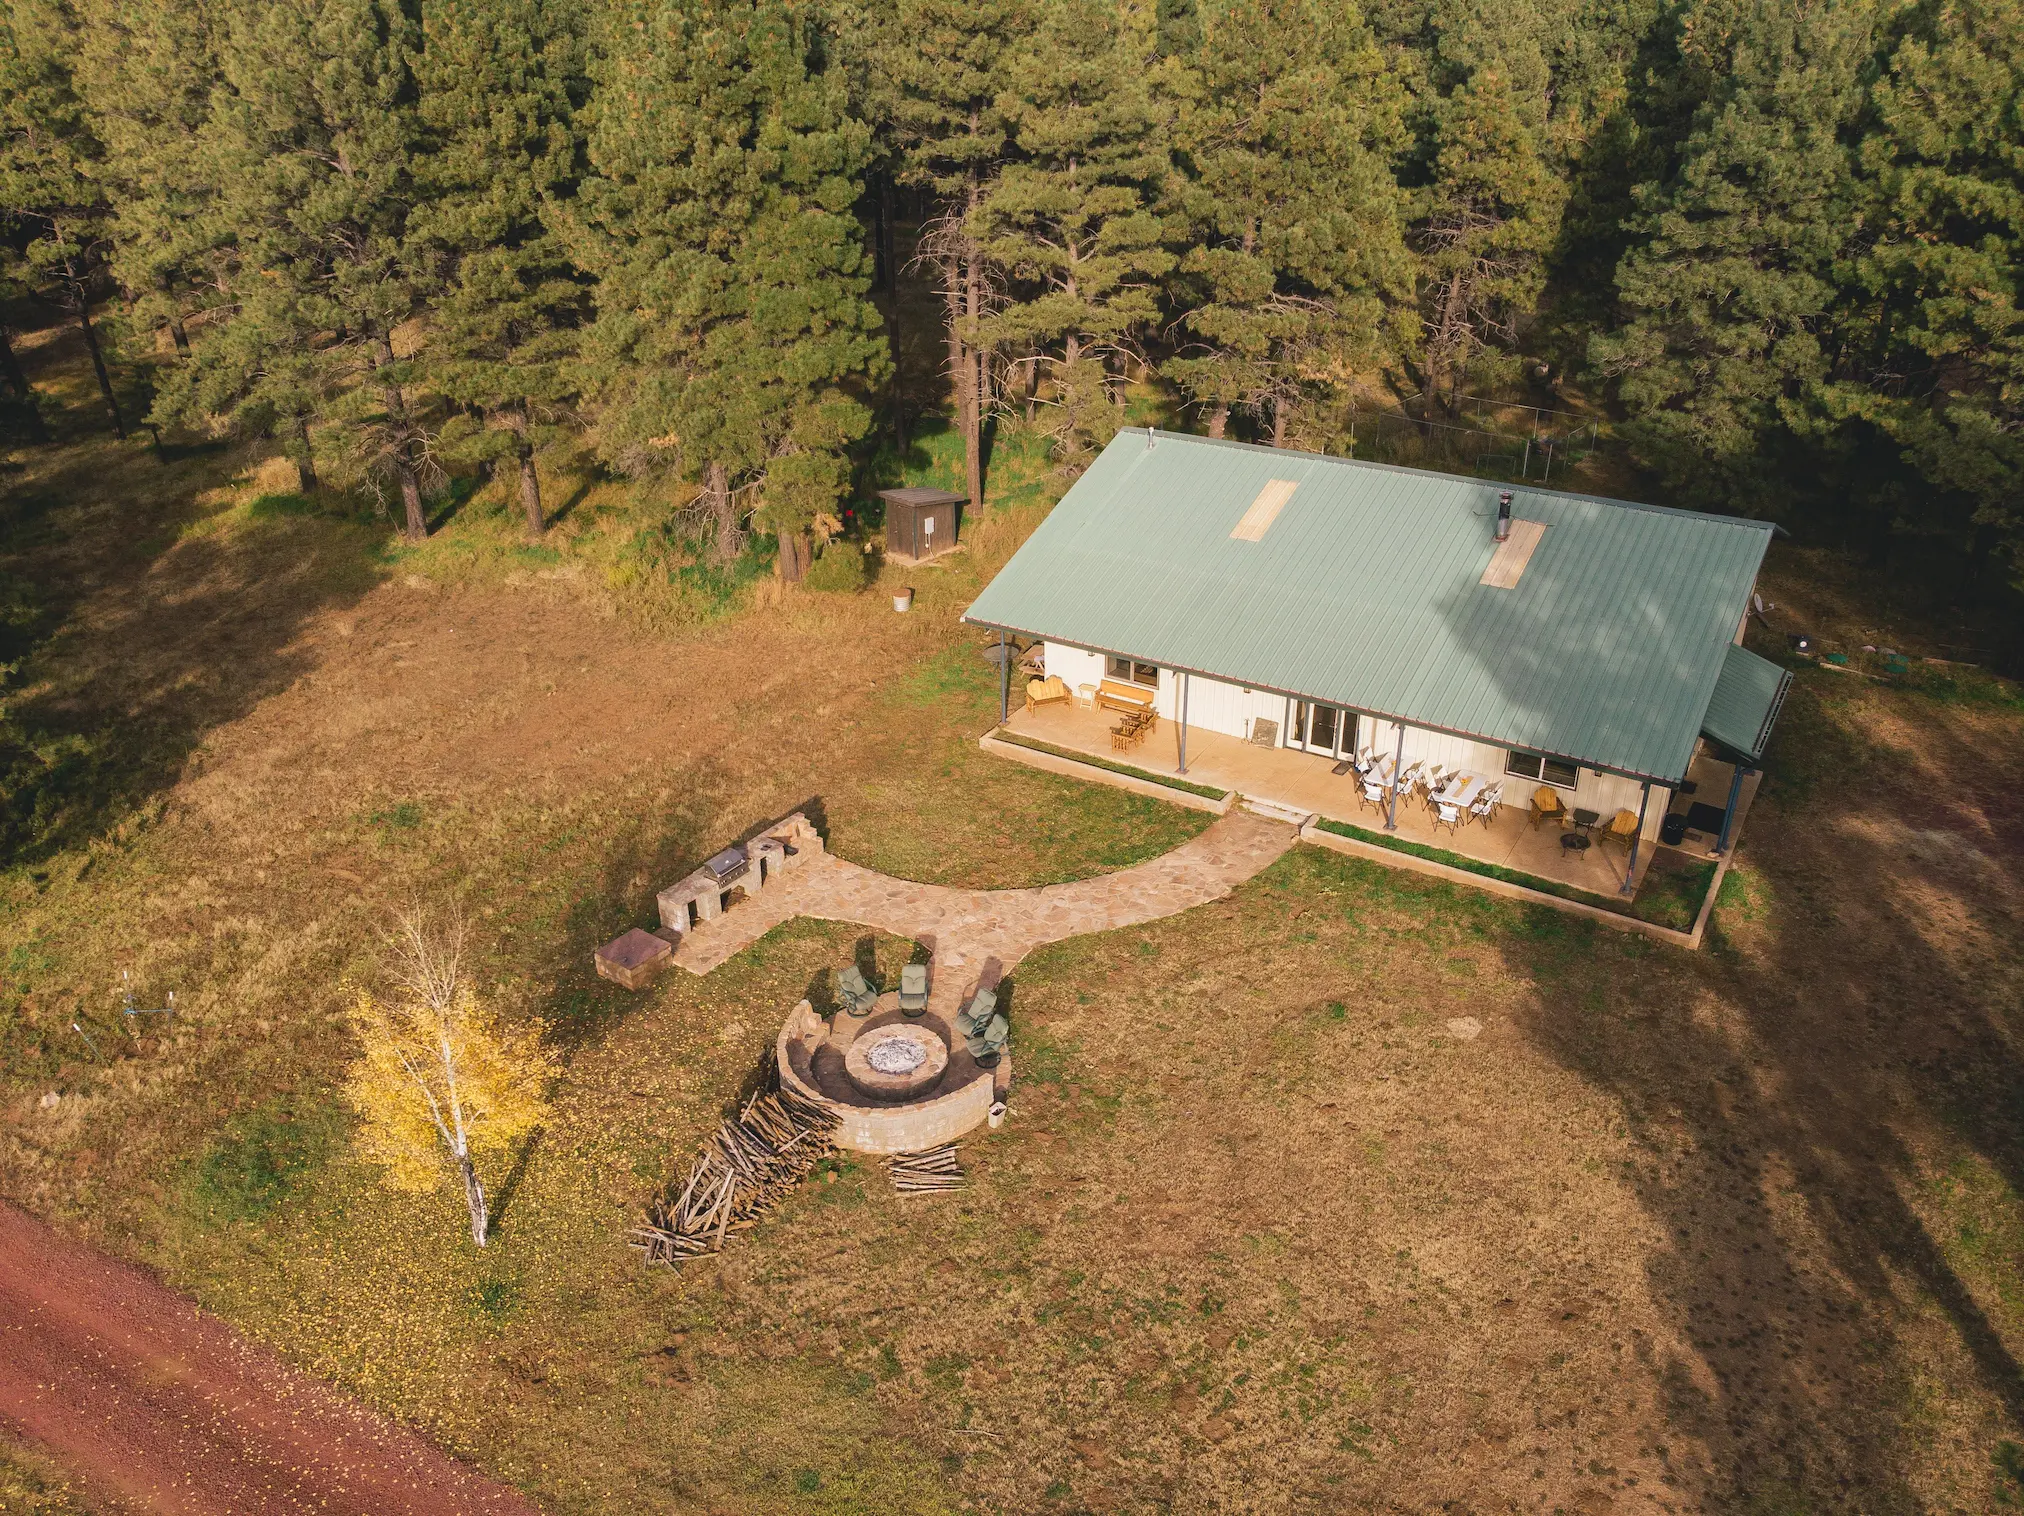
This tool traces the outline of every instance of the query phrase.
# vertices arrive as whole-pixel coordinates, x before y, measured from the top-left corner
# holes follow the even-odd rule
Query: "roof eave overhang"
[[[1093,646],[1053,634],[978,618],[966,612],[961,619],[964,623],[1014,636],[1023,636],[1106,655],[1143,660],[1174,671],[1294,699],[1332,705],[1339,704],[1333,698],[1286,688],[1240,674],[1188,667],[1132,650]],[[1669,777],[1597,761],[1589,756],[1555,751],[1508,737],[1439,725],[1409,716],[1370,708],[1344,705],[1346,709],[1384,721],[1492,745],[1534,752],[1600,772],[1674,788],[1685,780],[1686,763],[1677,776]]]

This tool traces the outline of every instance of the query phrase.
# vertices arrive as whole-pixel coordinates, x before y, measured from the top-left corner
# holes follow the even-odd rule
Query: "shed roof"
[[[968,610],[967,621],[1113,653],[1669,783],[1684,776],[1770,535],[1768,524],[1513,485],[1513,516],[1544,528],[1511,587],[1483,582],[1492,562],[1498,483],[1150,430],[1115,439]]]
[[[947,504],[967,504],[968,496],[930,487],[904,487],[879,491],[877,497],[888,502],[914,506],[931,507]]]
[[[1703,720],[1703,734],[1754,764],[1760,761],[1792,678],[1792,673],[1738,645],[1727,648],[1723,667]]]

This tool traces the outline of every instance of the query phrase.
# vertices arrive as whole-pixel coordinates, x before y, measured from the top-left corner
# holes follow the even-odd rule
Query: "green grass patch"
[[[332,1144],[337,1123],[334,1110],[299,1111],[290,1105],[269,1105],[235,1119],[197,1163],[188,1191],[188,1209],[207,1225],[260,1220],[280,1206],[297,1187],[305,1173],[322,1160]]]
[[[1089,755],[1000,729],[994,735],[999,741],[1070,760],[1103,770],[1144,780],[1172,789],[1217,801],[1226,798],[1228,791]]]
[[[1697,859],[1686,869],[1661,874],[1648,871],[1635,901],[1627,905],[1623,901],[1445,850],[1328,818],[1316,822],[1319,829],[1396,852],[1418,857],[1481,876],[1507,882],[1538,892],[1684,932],[1690,931],[1714,876],[1715,862]]]

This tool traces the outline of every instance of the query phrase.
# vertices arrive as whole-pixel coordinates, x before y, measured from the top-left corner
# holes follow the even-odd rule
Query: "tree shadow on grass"
[[[6,609],[0,661],[17,666],[11,683],[34,691],[0,706],[0,865],[34,863],[98,836],[146,806],[181,777],[207,736],[299,679],[316,661],[298,634],[315,616],[353,604],[377,583],[375,534],[328,520],[282,514],[201,531],[203,493],[220,482],[221,460],[214,452],[191,450],[165,464],[141,442],[117,443],[95,425],[73,370],[85,362],[73,343],[59,339],[22,353],[41,394],[63,398],[49,406],[59,439],[30,458],[28,471],[0,494],[0,601]]]
[[[1907,1397],[1922,1365],[1907,1338],[1913,1316],[1934,1311],[1950,1330],[1984,1394],[2012,1426],[2024,1421],[2024,1373],[2003,1324],[1992,1320],[1910,1199],[1930,1182],[1920,1150],[1933,1140],[1965,1145],[2024,1194],[2024,1077],[1997,978],[1982,978],[1976,934],[2015,959],[2016,843],[1961,801],[1969,777],[1996,761],[2024,784],[2016,753],[2001,759],[1935,722],[1922,725],[1922,752],[1909,758],[1875,749],[1852,711],[1829,712],[1804,684],[1788,704],[1766,798],[1752,817],[1749,862],[1771,895],[1766,920],[1732,942],[1718,920],[1705,958],[1619,942],[1593,954],[1535,942],[1511,952],[1541,992],[1533,1036],[1550,1055],[1614,1099],[1639,1154],[1628,1182],[1668,1241],[1645,1264],[1652,1294],[1688,1350],[1660,1366],[1668,1440],[1697,1445],[1706,1461],[1693,1478],[1719,1504],[1796,1489],[1826,1509],[1912,1508],[1919,1441]],[[1942,846],[1923,858],[1895,843],[1911,829],[1974,841],[1982,878],[1964,881]],[[1979,901],[1987,910],[1961,939],[1935,946],[1933,900]],[[1777,783],[1781,758],[1831,776],[1808,799],[1782,811]]]
[[[506,1218],[518,1193],[534,1153],[546,1134],[546,1128],[536,1128],[519,1147],[507,1172],[491,1199],[489,1207],[489,1235],[496,1237],[504,1233]]]

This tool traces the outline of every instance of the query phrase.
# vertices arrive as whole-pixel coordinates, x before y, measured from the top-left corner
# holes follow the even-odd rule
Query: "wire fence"
[[[1416,419],[1436,421],[1440,412],[1460,422],[1466,417],[1478,429],[1511,436],[1524,435],[1572,439],[1584,436],[1591,447],[1599,441],[1599,422],[1595,416],[1521,402],[1467,394],[1452,395],[1446,403],[1431,399],[1422,391],[1401,397],[1401,412]]]
[[[1564,479],[1603,444],[1594,420],[1534,407],[1510,407],[1533,413],[1533,428],[1518,434],[1422,418],[1403,413],[1352,409],[1349,414],[1351,455],[1375,461],[1551,485],[1556,476]],[[1539,424],[1548,418],[1560,418],[1577,424],[1555,428]]]

